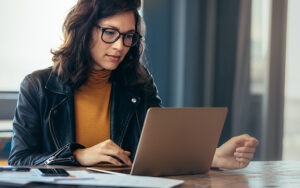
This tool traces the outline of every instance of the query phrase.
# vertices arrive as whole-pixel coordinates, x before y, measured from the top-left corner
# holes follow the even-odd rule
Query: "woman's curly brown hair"
[[[58,50],[54,51],[52,50],[54,66],[52,71],[56,72],[62,82],[69,85],[75,89],[79,88],[88,78],[89,72],[93,67],[93,63],[89,46],[92,34],[92,29],[97,22],[101,19],[124,12],[133,11],[135,16],[135,23],[136,31],[142,36],[141,32],[143,21],[138,11],[141,5],[141,0],[79,0],[75,6],[71,10],[67,16],[63,25],[64,41]],[[110,81],[116,81],[120,86],[128,88],[141,88],[142,91],[147,93],[148,87],[152,85],[152,78],[141,63],[141,58],[143,54],[145,46],[143,36],[135,46],[131,47],[127,54],[116,70],[112,71]]]

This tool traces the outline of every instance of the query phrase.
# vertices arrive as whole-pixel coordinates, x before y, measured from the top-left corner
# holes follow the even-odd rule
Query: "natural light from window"
[[[300,29],[300,24],[299,20],[300,14],[299,10],[300,8],[300,0],[289,0],[288,11],[287,37],[286,62],[285,100],[284,130],[283,149],[283,160],[300,160],[300,96],[300,83],[299,85],[300,75],[299,73],[300,69],[300,62],[299,64],[300,56],[299,50],[300,36],[299,37]]]
[[[0,3],[0,21],[1,25],[0,36],[0,49],[1,53],[0,58],[0,91],[18,91],[22,79],[28,74],[35,70],[48,67],[52,65],[50,49],[57,49],[61,43],[62,33],[62,25],[65,18],[71,7],[75,4],[77,0],[14,0],[2,1]]]

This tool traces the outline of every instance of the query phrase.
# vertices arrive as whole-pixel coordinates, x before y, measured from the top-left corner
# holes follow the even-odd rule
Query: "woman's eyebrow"
[[[106,27],[115,29],[119,31],[121,30],[117,27],[107,24],[103,24],[103,25],[100,26],[102,27]],[[123,32],[126,33],[131,32],[135,32],[135,29],[130,29],[130,30]]]

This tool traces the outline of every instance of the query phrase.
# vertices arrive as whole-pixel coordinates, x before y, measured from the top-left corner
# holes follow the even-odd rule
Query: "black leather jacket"
[[[9,165],[13,165],[17,166],[24,165],[79,165],[73,155],[73,151],[79,148],[85,148],[76,142],[75,134],[74,101],[73,90],[66,85],[62,85],[58,79],[55,73],[49,68],[43,70],[37,71],[29,75],[23,80],[20,90],[19,97],[13,122],[13,128],[12,147],[8,161]],[[134,158],[147,108],[154,106],[160,106],[161,101],[157,95],[156,87],[153,83],[153,93],[147,97],[136,95],[134,91],[128,91],[119,87],[117,83],[113,82],[111,94],[111,119],[110,117],[111,140],[124,149],[131,152],[131,161]]]

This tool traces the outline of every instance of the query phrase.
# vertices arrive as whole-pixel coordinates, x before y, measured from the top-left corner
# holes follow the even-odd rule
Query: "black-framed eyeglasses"
[[[110,44],[111,44],[117,41],[120,37],[122,34],[123,38],[122,36],[123,45],[127,47],[132,47],[136,45],[142,36],[137,33],[138,32],[134,32],[122,33],[117,30],[118,29],[110,28],[105,28],[98,25],[96,25],[94,26],[101,30],[102,30],[101,38],[103,42]]]

